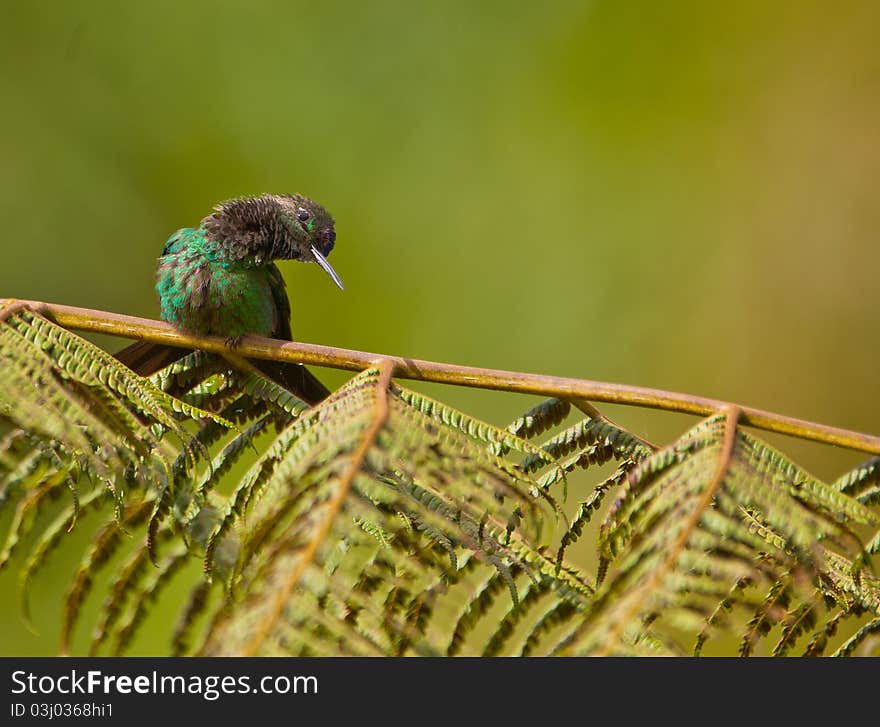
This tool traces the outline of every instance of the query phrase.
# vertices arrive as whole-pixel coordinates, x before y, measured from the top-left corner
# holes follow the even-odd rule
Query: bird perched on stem
[[[342,290],[342,282],[326,259],[334,246],[336,237],[333,218],[322,206],[303,196],[266,194],[261,196],[238,198],[221,203],[195,228],[180,229],[168,238],[158,262],[156,287],[161,307],[161,318],[183,331],[196,334],[224,336],[231,348],[247,333],[292,341],[290,305],[281,273],[274,260],[291,260],[318,263]],[[310,404],[317,403],[330,393],[302,364],[254,360],[253,365],[270,378],[289,389]],[[115,353],[116,358],[140,375],[150,375],[191,352],[187,349],[141,341]]]

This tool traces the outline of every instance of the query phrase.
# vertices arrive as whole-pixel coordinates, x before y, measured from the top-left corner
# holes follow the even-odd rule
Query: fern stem
[[[733,403],[721,400],[649,388],[572,378],[463,366],[297,342],[288,342],[247,335],[235,349],[236,354],[246,357],[294,362],[353,371],[363,371],[382,359],[392,360],[395,365],[395,377],[431,382],[576,400],[580,399],[664,410],[702,416],[710,416],[728,409]],[[223,338],[193,336],[179,331],[163,322],[83,308],[32,301],[0,299],[0,321],[22,306],[46,316],[58,324],[71,329],[144,340],[188,348],[197,348],[220,354],[229,353]],[[880,454],[880,437],[786,416],[747,406],[736,405],[740,412],[740,424],[755,428],[874,454]]]

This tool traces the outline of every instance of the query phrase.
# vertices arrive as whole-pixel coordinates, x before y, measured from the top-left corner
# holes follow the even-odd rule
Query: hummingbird
[[[327,260],[336,240],[333,217],[321,205],[299,194],[264,194],[259,196],[235,198],[218,204],[197,228],[182,228],[169,237],[158,260],[156,283],[162,320],[187,333],[223,336],[233,349],[247,333],[291,341],[290,305],[281,273],[274,260],[293,260],[317,263],[342,290],[342,281]],[[254,360],[252,365],[308,403],[314,404],[329,396],[329,391],[301,364],[261,360]],[[140,340],[113,355],[139,375],[148,376],[188,354],[190,350]]]

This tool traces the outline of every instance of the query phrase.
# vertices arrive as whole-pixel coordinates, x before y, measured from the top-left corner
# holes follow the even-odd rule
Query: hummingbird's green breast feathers
[[[279,309],[275,288],[279,288],[286,302],[283,279],[275,264],[253,265],[230,265],[216,255],[214,247],[207,238],[203,229],[183,229],[174,234],[167,243],[157,268],[157,283],[162,319],[181,329],[195,333],[220,335],[234,340],[249,332],[274,338],[285,329],[289,331],[289,306],[284,310]]]

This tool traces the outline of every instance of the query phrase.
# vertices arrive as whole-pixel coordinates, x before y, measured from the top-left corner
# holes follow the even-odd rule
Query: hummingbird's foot
[[[235,336],[226,338],[225,341],[226,346],[231,349],[236,348],[239,344],[242,338],[243,338],[243,334]]]

